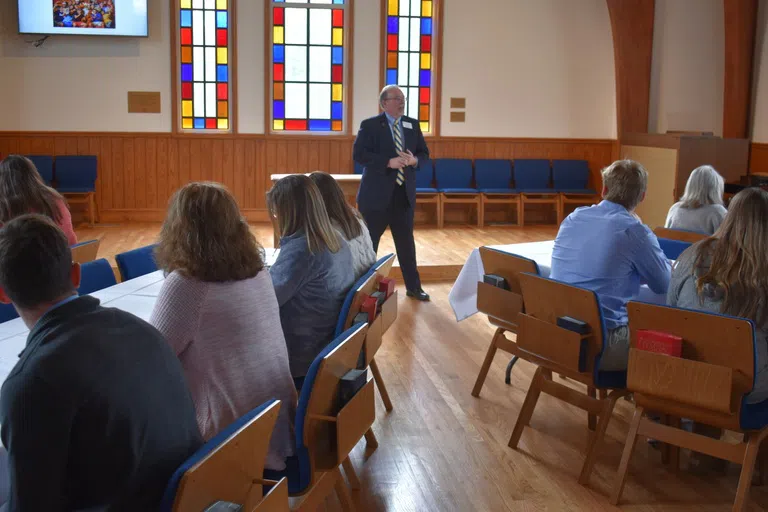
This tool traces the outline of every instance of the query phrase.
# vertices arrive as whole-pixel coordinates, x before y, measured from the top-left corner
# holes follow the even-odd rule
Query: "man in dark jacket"
[[[24,351],[0,390],[0,436],[6,449],[11,492],[5,507],[11,511],[48,511],[92,509],[122,511],[156,510],[167,482],[177,467],[202,444],[194,407],[179,360],[157,330],[132,314],[115,309],[101,307],[98,300],[89,296],[78,297],[76,290],[80,280],[80,266],[73,262],[65,235],[50,219],[37,215],[25,215],[8,222],[0,231],[0,302],[12,302],[30,331]]]

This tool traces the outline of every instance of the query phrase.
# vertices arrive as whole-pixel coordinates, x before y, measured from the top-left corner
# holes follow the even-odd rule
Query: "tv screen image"
[[[148,36],[147,17],[147,0],[18,0],[19,32],[25,34],[36,34],[57,35],[61,34],[78,35],[127,36],[142,37]]]

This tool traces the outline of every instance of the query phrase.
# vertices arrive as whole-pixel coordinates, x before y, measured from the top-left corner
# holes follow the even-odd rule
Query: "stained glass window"
[[[402,90],[406,99],[406,115],[419,120],[422,132],[432,132],[435,84],[435,60],[434,56],[436,31],[435,20],[435,4],[440,0],[383,0],[386,6],[385,47],[385,84],[390,85],[398,85]]]
[[[229,5],[233,0],[179,0],[179,64],[181,116],[181,127],[185,130],[205,130],[228,131],[231,125],[230,53],[231,29]]]
[[[328,132],[342,132],[345,128],[344,117],[345,109],[347,64],[346,60],[347,10],[350,0],[273,0],[271,18],[272,43],[271,74],[272,81],[271,100],[271,127],[274,132],[295,131]]]

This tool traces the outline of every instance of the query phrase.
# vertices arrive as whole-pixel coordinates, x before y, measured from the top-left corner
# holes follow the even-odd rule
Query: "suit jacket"
[[[397,169],[388,168],[389,160],[398,156],[392,134],[385,113],[368,119],[362,122],[353,147],[353,159],[365,168],[364,170],[357,198],[360,211],[383,211],[389,206],[392,194],[396,188]],[[418,121],[410,117],[402,116],[401,120],[405,150],[410,150],[419,161],[419,165],[429,159],[429,152]],[[415,175],[419,167],[405,167],[405,185],[409,203],[414,207],[416,194]],[[412,128],[404,127],[402,123],[410,123]]]

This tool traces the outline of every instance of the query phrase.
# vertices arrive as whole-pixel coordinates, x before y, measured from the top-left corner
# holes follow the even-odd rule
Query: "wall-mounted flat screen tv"
[[[144,37],[148,35],[147,0],[18,0],[19,32],[24,34],[125,36]]]

